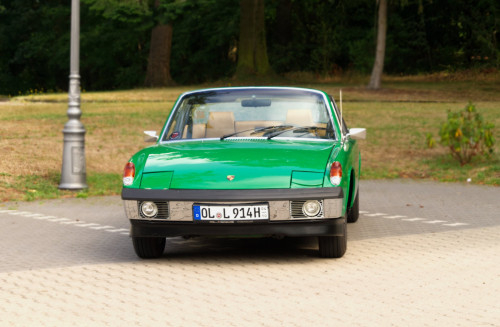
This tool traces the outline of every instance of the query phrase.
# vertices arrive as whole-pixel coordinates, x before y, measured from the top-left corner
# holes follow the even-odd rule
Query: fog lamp
[[[315,200],[309,200],[305,202],[302,207],[302,211],[304,214],[305,215],[309,217],[313,217],[318,215],[321,209],[321,205],[319,201]]]
[[[156,216],[158,212],[158,208],[156,204],[154,202],[148,201],[146,201],[141,203],[140,208],[141,212],[145,217],[150,218],[154,217]]]

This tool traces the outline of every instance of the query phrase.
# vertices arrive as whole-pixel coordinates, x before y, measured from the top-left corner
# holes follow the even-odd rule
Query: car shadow
[[[227,260],[250,261],[261,260],[266,261],[270,259],[276,262],[285,261],[301,261],[317,259],[319,257],[316,238],[308,237],[299,237],[279,239],[271,238],[221,238],[199,237],[200,238],[188,239],[178,238],[168,239],[163,257],[172,260],[180,259],[203,260],[217,260],[222,259]]]

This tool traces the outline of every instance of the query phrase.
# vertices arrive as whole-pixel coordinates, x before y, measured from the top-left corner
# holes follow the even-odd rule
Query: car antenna
[[[342,143],[344,139],[343,130],[343,124],[342,107],[342,89],[340,89],[340,127],[341,141]]]

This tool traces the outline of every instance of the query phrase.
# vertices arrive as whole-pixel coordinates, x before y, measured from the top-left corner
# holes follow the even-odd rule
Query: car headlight
[[[315,200],[309,200],[305,202],[302,207],[303,214],[309,217],[313,217],[318,215],[321,209],[321,205],[319,201]]]
[[[140,208],[141,212],[144,217],[151,218],[155,217],[158,213],[158,209],[157,205],[153,202],[149,201],[146,201],[141,203]]]

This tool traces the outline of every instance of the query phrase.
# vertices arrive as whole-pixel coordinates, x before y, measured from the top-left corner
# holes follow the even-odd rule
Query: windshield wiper
[[[223,140],[230,137],[234,136],[238,134],[252,131],[251,135],[258,133],[263,131],[276,129],[281,128],[288,128],[295,127],[292,125],[278,125],[274,126],[271,126],[256,128],[249,129],[232,133],[224,135],[221,138],[220,136],[220,140]]]
[[[307,133],[311,130],[326,130],[326,128],[325,127],[311,126],[302,126],[296,127],[290,126],[293,128],[290,128],[280,131],[273,133],[266,138],[269,140],[286,132],[292,131],[294,133],[298,131],[302,130],[306,131],[303,133]]]
[[[286,129],[294,127],[293,125],[273,125],[275,126],[260,127],[262,128],[255,129],[255,131],[251,133],[252,135],[260,132],[277,129]]]

